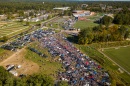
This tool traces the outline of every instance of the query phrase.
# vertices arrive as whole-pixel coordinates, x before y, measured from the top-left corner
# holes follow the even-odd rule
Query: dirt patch
[[[39,65],[35,63],[24,58],[25,53],[26,55],[26,51],[23,47],[23,49],[19,50],[11,56],[6,59],[0,63],[0,66],[4,66],[2,67],[6,68],[6,66],[10,64],[11,65],[21,65],[21,68],[17,69],[16,70],[20,76],[20,74],[26,74],[30,75],[34,73],[38,72],[39,68]]]

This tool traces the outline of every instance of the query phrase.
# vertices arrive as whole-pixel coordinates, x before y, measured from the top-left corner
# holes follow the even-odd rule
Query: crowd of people
[[[53,36],[47,36],[49,37],[42,38],[41,43],[42,46],[48,48],[48,50],[52,55],[53,57],[58,56],[60,56],[59,61],[61,61],[65,70],[64,72],[58,72],[58,76],[57,79],[61,81],[66,81],[71,86],[110,86],[110,80],[108,72],[106,71],[97,63],[88,56],[87,56],[81,52],[76,48],[75,48],[73,44],[66,39],[62,34],[57,34]]]

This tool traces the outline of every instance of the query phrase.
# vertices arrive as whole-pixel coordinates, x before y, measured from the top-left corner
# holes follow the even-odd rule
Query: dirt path
[[[19,74],[30,74],[28,75],[38,72],[39,68],[39,65],[35,63],[24,58],[24,57],[26,53],[26,48],[25,50],[24,48],[19,50],[11,56],[6,59],[0,63],[0,66],[3,66],[6,70],[6,66],[9,65],[16,65],[14,66],[19,65],[21,65],[21,68],[20,69],[16,69],[16,70],[18,73]]]
[[[2,65],[8,61],[12,59],[24,49],[20,49],[22,50],[19,50],[11,56],[1,62],[0,65]]]

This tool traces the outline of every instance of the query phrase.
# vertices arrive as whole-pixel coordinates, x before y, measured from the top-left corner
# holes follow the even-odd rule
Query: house
[[[55,10],[70,10],[70,7],[55,7],[57,8],[52,8]]]
[[[122,8],[116,8],[118,9],[114,9],[114,11],[120,11],[124,9]]]
[[[81,7],[85,7],[84,8],[88,7],[88,4],[82,4]]]
[[[41,21],[37,18],[33,18],[29,20],[32,22],[36,22]]]

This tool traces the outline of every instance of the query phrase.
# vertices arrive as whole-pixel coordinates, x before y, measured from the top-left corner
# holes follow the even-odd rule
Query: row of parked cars
[[[55,32],[50,29],[46,30],[39,29],[35,31],[34,31],[29,34],[27,34],[23,36],[16,39],[16,40],[9,43],[4,44],[6,45],[4,45],[0,47],[7,50],[16,51],[18,49],[19,49],[31,42],[33,42],[35,40],[39,40],[43,37],[54,34]]]
[[[46,55],[34,48],[28,47],[28,49],[34,52],[40,56],[43,57],[48,57]]]

